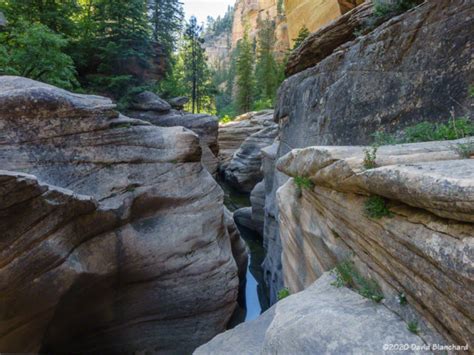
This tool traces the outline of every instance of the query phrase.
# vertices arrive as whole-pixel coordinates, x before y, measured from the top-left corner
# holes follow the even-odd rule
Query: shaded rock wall
[[[468,141],[439,142],[381,147],[377,154],[377,168],[369,170],[363,168],[364,153],[362,147],[313,147],[293,151],[279,160],[278,169],[291,176],[304,176],[312,181],[314,188],[298,188],[291,179],[277,192],[279,208],[284,283],[293,292],[301,291],[310,285],[325,272],[330,270],[345,259],[354,258],[365,272],[380,283],[385,297],[384,304],[393,309],[408,321],[415,320],[424,326],[422,335],[435,344],[439,332],[449,343],[472,346],[474,298],[473,290],[474,274],[474,159],[462,159],[453,147]],[[392,214],[379,219],[370,218],[365,210],[369,195],[383,196],[388,199],[387,207]],[[399,297],[403,293],[406,297],[408,306],[399,305]]]
[[[470,36],[474,29],[474,20],[469,14],[474,10],[474,4],[460,0],[441,0],[427,2],[383,24],[370,33],[342,45],[315,66],[290,77],[281,86],[275,115],[280,127],[280,143],[276,156],[276,160],[293,149],[315,145],[334,145],[367,144],[372,142],[372,134],[377,131],[393,132],[421,121],[444,122],[454,115],[472,117],[472,110],[469,87],[474,80],[473,75]],[[265,241],[268,253],[265,265],[266,272],[275,276],[274,284],[281,284],[277,270],[281,268],[278,230],[275,226],[278,212],[270,208],[265,215]],[[266,197],[266,201],[274,201],[274,193],[285,179],[276,174],[277,178],[271,178],[276,184]],[[273,300],[277,291],[275,286],[271,290]]]
[[[117,114],[110,100],[100,97],[74,94],[24,78],[0,77],[0,190],[0,290],[2,306],[0,310],[0,350],[4,352],[93,353],[112,354],[142,351],[186,353],[223,331],[236,305],[238,286],[238,269],[232,253],[240,263],[244,264],[242,244],[236,239],[235,227],[224,215],[223,192],[201,163],[201,148],[197,135],[181,127],[162,128]]]

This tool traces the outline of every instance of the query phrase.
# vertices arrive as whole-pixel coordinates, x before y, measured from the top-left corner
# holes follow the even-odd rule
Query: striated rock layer
[[[409,332],[404,322],[395,314],[384,307],[366,299],[346,288],[337,288],[332,285],[335,280],[333,276],[325,274],[319,280],[302,292],[291,296],[279,302],[255,320],[242,324],[235,328],[217,336],[213,340],[197,349],[194,355],[284,354],[389,354],[384,349],[384,344],[411,344],[422,347],[424,343],[420,337]],[[430,352],[414,351],[411,354],[425,354]]]
[[[473,3],[461,0],[441,0],[426,2],[402,15],[389,20],[366,35],[341,45],[325,58],[318,56],[318,64],[287,79],[280,89],[275,116],[280,126],[280,145],[274,159],[278,159],[293,149],[317,145],[336,145],[369,144],[373,141],[372,134],[378,131],[392,133],[421,121],[446,122],[451,117],[471,116],[471,100],[469,96],[469,87],[473,81],[471,35],[474,29],[474,19],[470,15],[474,10]],[[281,253],[277,224],[278,214],[275,208],[265,213],[265,242],[268,252],[265,264],[266,272],[272,274],[271,294],[273,300],[283,280],[278,278],[279,260]],[[274,183],[266,200],[275,201],[274,193],[285,180],[277,172],[273,178],[266,175],[265,179]]]
[[[261,149],[271,145],[275,139],[278,133],[278,127],[275,123],[253,134],[243,142],[239,149],[234,154],[231,160],[227,166],[224,173],[225,179],[230,185],[240,191],[247,192],[251,192],[257,183],[263,179],[263,174],[261,170],[262,162],[262,156]]]
[[[132,117],[146,121],[161,127],[170,127],[181,126],[191,130],[199,135],[202,152],[202,163],[212,175],[216,176],[218,168],[218,161],[217,156],[219,151],[218,142],[218,118],[214,116],[206,114],[194,114],[172,109],[170,105],[155,94],[150,93],[154,98],[151,104],[147,102],[134,105],[128,113]],[[177,98],[184,102],[184,98]]]
[[[21,352],[118,354],[141,351],[186,353],[223,331],[236,305],[238,286],[238,270],[233,255],[244,265],[244,250],[236,235],[233,224],[224,215],[223,192],[201,163],[200,143],[195,133],[181,127],[163,128],[119,115],[110,100],[95,96],[78,95],[24,78],[0,76],[0,229],[2,233],[0,240],[0,351],[10,353]],[[229,232],[235,247],[232,251]]]
[[[417,321],[427,342],[437,343],[438,333],[450,343],[473,346],[474,316],[474,159],[460,159],[459,154],[454,148],[457,144],[474,144],[474,138],[468,140],[425,143],[382,147],[378,150],[375,169],[365,170],[363,166],[364,153],[362,147],[313,147],[293,151],[279,160],[278,169],[293,177],[302,176],[310,180],[314,186],[309,188],[299,187],[291,180],[278,191],[278,195],[284,283],[293,293],[305,289],[324,273],[348,258],[353,258],[365,274],[378,281],[386,298],[385,303],[408,321]],[[365,210],[369,195],[386,197],[389,215],[378,219],[369,217]],[[408,305],[399,305],[399,294],[405,294]]]

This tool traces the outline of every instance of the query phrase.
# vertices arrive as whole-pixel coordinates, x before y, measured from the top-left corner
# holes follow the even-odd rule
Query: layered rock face
[[[202,153],[202,162],[212,175],[217,175],[218,163],[217,157],[219,149],[217,140],[218,134],[218,121],[217,117],[206,114],[193,114],[173,109],[170,104],[153,93],[146,92],[139,95],[136,99],[128,113],[132,117],[147,121],[157,126],[164,127],[170,127],[181,126],[189,129],[196,133],[200,138]],[[178,98],[172,101],[173,106],[177,106],[184,101],[185,98]]]
[[[198,348],[193,354],[198,355],[241,354],[384,354],[384,344],[411,344],[423,347],[424,343],[420,337],[408,331],[404,322],[396,315],[384,307],[366,299],[346,288],[337,288],[332,285],[335,281],[334,277],[325,273],[321,278],[310,287],[279,302],[255,320],[241,325],[216,337],[210,342]],[[428,353],[414,350],[414,354]]]
[[[198,135],[181,127],[163,128],[117,114],[109,99],[75,94],[23,78],[5,76],[0,78],[0,222],[0,284],[2,304],[0,312],[0,348],[2,352],[88,353],[107,354],[142,352],[186,353],[223,331],[235,307],[238,289],[238,270],[233,255],[242,264],[245,251],[237,239],[233,225],[224,215],[223,192],[201,163],[201,151]]]
[[[304,26],[309,29],[310,32],[314,32],[336,19],[343,14],[364,2],[364,0],[285,0],[285,9],[288,25],[288,32],[292,47],[295,38],[296,39],[301,28]]]
[[[281,143],[275,156],[276,160],[293,149],[317,145],[335,145],[368,144],[372,142],[372,134],[376,132],[394,132],[421,121],[445,122],[453,115],[457,117],[471,115],[469,87],[474,80],[473,76],[470,39],[474,23],[470,14],[474,9],[472,3],[459,0],[441,0],[427,2],[383,24],[368,34],[346,43],[335,49],[325,58],[319,57],[317,65],[288,78],[281,87],[275,115],[279,122]],[[277,270],[281,267],[278,229],[274,227],[278,214],[266,212],[265,226],[274,226],[264,235],[268,253],[265,265],[266,271],[275,275],[274,283],[282,285]],[[275,199],[274,193],[285,179],[277,173],[272,179],[275,184],[266,198],[267,202]],[[277,286],[270,288],[274,299]],[[303,45],[312,45],[309,40]]]
[[[263,174],[261,170],[262,160],[262,156],[261,149],[273,143],[278,133],[278,127],[275,123],[253,134],[244,141],[240,147],[234,154],[231,160],[225,170],[225,180],[239,191],[247,192],[251,192],[255,185],[263,179]]]
[[[219,153],[218,157],[220,169],[221,171],[225,171],[234,154],[240,147],[245,140],[253,134],[258,132],[266,127],[274,125],[273,120],[273,110],[265,110],[267,111],[251,112],[240,116],[230,123],[219,125],[218,136]]]
[[[365,170],[363,166],[364,154],[362,147],[313,147],[293,151],[278,161],[278,169],[295,178],[303,176],[311,181],[312,187],[297,187],[292,179],[279,190],[278,195],[284,283],[293,293],[305,289],[324,273],[348,258],[353,258],[365,273],[379,282],[385,297],[384,304],[394,310],[408,321],[417,321],[430,341],[439,334],[450,343],[473,346],[472,341],[474,310],[473,276],[474,254],[474,159],[461,159],[455,147],[460,144],[474,145],[474,138],[458,141],[425,143],[382,147],[378,150],[375,169]],[[368,196],[380,196],[387,199],[385,218],[371,218],[367,211]],[[408,305],[400,305],[399,294],[405,294]]]

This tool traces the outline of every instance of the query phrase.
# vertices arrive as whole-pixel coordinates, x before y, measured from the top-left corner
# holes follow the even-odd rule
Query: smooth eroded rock
[[[224,216],[223,192],[201,163],[201,148],[197,134],[182,127],[156,127],[147,122],[120,116],[110,101],[101,97],[74,94],[24,78],[4,76],[0,78],[0,187],[0,285],[2,304],[0,311],[0,349],[4,352],[87,353],[108,354],[142,352],[187,353],[224,330],[235,308],[239,284],[237,267],[232,253],[240,260],[244,254],[231,223]]]
[[[319,280],[302,292],[290,296],[279,302],[255,320],[241,325],[216,337],[208,343],[198,348],[193,354],[341,354],[389,354],[383,349],[384,344],[413,344],[421,346],[425,343],[420,337],[408,331],[407,324],[396,315],[383,306],[363,298],[356,293],[346,288],[338,288],[332,285],[334,277],[325,273]],[[414,351],[408,354],[421,354],[430,352]]]

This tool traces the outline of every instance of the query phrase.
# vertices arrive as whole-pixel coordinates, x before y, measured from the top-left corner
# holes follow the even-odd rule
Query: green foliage
[[[258,26],[260,30],[257,37],[257,61],[255,70],[256,86],[256,95],[260,101],[266,102],[271,101],[271,108],[279,85],[279,76],[278,72],[279,68],[274,56],[274,48],[276,40],[275,35],[275,22],[268,19],[265,20],[259,20]]]
[[[425,142],[429,141],[452,140],[459,139],[474,135],[474,124],[471,120],[464,118],[454,119],[454,118],[447,123],[443,124],[436,124],[428,122],[422,122],[414,126],[409,127],[405,129],[403,143]]]
[[[392,217],[392,212],[388,209],[387,205],[387,201],[383,198],[379,196],[370,196],[366,201],[364,206],[366,215],[373,219],[379,219],[383,217]]]
[[[456,152],[458,153],[461,158],[469,159],[474,153],[474,142],[469,142],[465,143],[461,143],[457,144],[453,147]]]
[[[416,321],[409,321],[407,325],[407,329],[412,333],[417,334],[419,333],[418,322]]]
[[[68,89],[74,88],[78,83],[75,77],[76,74],[73,61],[64,51],[68,43],[64,37],[55,33],[46,26],[41,24],[33,24],[23,21],[17,22],[15,27],[8,31],[0,34],[0,74],[7,74],[24,76],[32,79],[37,80]]]
[[[392,17],[407,11],[412,8],[421,3],[423,0],[398,0],[391,2],[387,2],[387,0],[374,0],[374,17]]]
[[[236,101],[238,112],[243,113],[250,111],[253,105],[254,95],[254,70],[253,66],[254,60],[254,56],[251,42],[250,41],[248,33],[248,29],[246,27],[243,38],[238,44],[239,55],[236,66],[237,84],[237,99]]]
[[[312,190],[314,186],[313,182],[310,179],[306,177],[297,176],[294,178],[294,182],[299,189],[301,190],[303,189]]]
[[[339,288],[342,287],[347,287],[355,289],[360,295],[364,297],[372,300],[378,303],[384,298],[379,286],[376,281],[372,279],[368,279],[362,276],[357,270],[353,262],[347,260],[338,264],[333,271],[337,279],[331,284],[334,286]]]
[[[289,296],[290,296],[290,292],[288,288],[284,288],[280,290],[277,294],[277,298],[279,301]]]
[[[402,304],[402,306],[407,304],[408,302],[405,294],[403,292],[398,295],[398,301],[401,306]]]
[[[373,135],[375,145],[384,145],[406,143],[426,142],[431,141],[454,140],[472,136],[474,135],[474,125],[473,121],[467,118],[454,118],[447,122],[439,124],[428,122],[424,122],[405,128],[401,138],[398,139],[388,133],[378,132]]]
[[[222,18],[219,16],[215,19],[208,17],[205,32],[205,36],[218,36],[223,33],[230,33],[232,30],[234,14],[234,9],[232,6],[228,6],[227,10]]]
[[[370,148],[364,150],[365,155],[364,158],[363,165],[365,169],[373,169],[377,167],[376,162],[378,148],[379,147],[375,145]]]
[[[148,8],[150,20],[152,28],[152,36],[153,40],[161,45],[164,50],[166,55],[170,57],[176,48],[176,44],[178,39],[177,36],[182,29],[182,24],[184,16],[183,5],[179,1],[173,0],[148,0]]]
[[[470,98],[474,98],[474,85],[471,85],[469,88],[469,94]]]
[[[266,98],[268,99],[260,99],[254,102],[253,109],[253,110],[257,111],[261,111],[267,109],[272,109],[274,106],[272,99]]]
[[[277,3],[277,12],[279,16],[280,14],[280,16],[285,14],[285,5],[284,0],[278,0]]]
[[[226,115],[221,118],[220,118],[219,122],[223,124],[229,123],[233,121],[234,119],[233,117]]]
[[[294,39],[294,42],[293,51],[299,47],[310,34],[310,32],[308,28],[305,25],[299,30],[297,38]]]

